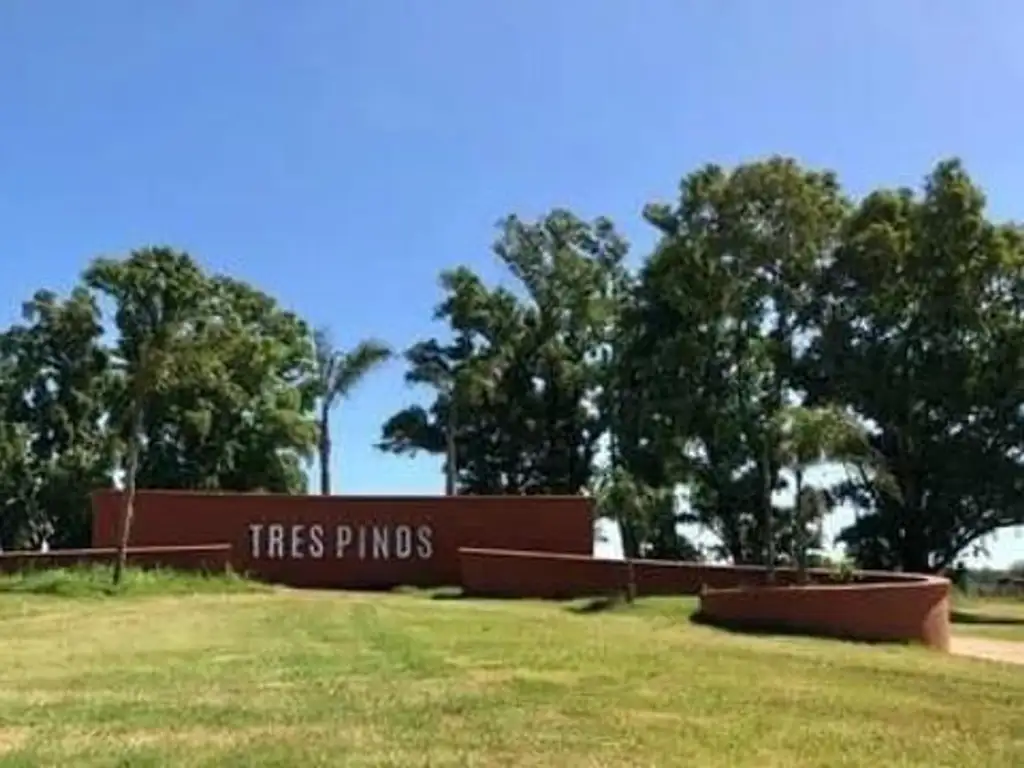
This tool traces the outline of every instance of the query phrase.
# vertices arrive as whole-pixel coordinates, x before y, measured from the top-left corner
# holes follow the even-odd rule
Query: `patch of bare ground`
[[[951,642],[950,650],[953,654],[1007,663],[1024,665],[1024,643],[1014,641],[972,637],[954,637]]]

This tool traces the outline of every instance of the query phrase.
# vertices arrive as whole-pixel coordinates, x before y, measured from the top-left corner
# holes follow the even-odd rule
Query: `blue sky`
[[[530,217],[556,205],[613,217],[641,253],[652,239],[637,214],[645,201],[673,196],[680,177],[706,160],[729,164],[779,152],[837,171],[854,195],[878,185],[915,184],[942,157],[959,154],[987,190],[995,216],[1021,218],[1024,158],[1024,50],[1018,45],[1024,6],[1008,0],[969,4],[950,0],[775,0],[638,0],[522,0],[500,3],[459,0],[179,0],[170,3],[116,0],[5,0],[0,6],[0,261],[0,323],[16,318],[20,302],[39,286],[66,290],[91,257],[150,243],[186,248],[210,267],[249,279],[316,324],[328,324],[343,345],[373,334],[402,347],[432,330],[437,273],[460,262],[497,276],[489,248],[497,218],[513,211]],[[442,486],[438,461],[382,457],[372,447],[384,418],[410,401],[398,363],[375,376],[337,415],[337,481],[344,492],[437,492]],[[1004,534],[992,549],[998,562],[1024,556],[1024,537]]]

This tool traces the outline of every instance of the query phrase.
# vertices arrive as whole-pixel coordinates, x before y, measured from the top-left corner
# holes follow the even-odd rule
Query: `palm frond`
[[[334,365],[327,393],[332,398],[343,398],[349,395],[354,388],[366,375],[393,356],[390,346],[378,340],[370,339],[361,342],[351,350],[334,356]]]

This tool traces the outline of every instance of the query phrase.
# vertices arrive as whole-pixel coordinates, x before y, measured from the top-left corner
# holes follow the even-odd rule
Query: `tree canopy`
[[[641,212],[654,246],[637,255],[610,220],[557,208],[530,221],[513,214],[500,221],[492,251],[507,278],[492,286],[467,265],[443,271],[434,318],[447,332],[410,342],[402,354],[410,402],[384,422],[376,445],[399,458],[431,453],[443,457],[450,494],[595,493],[621,524],[627,554],[686,559],[699,555],[679,525],[693,522],[714,533],[719,545],[710,556],[775,565],[819,545],[819,519],[844,503],[856,509],[855,520],[839,537],[860,566],[932,571],[951,567],[991,532],[1024,523],[1024,230],[987,215],[984,195],[956,159],[937,163],[919,189],[878,189],[855,201],[844,193],[835,174],[775,156],[731,168],[708,165],[683,176],[673,201],[651,203]],[[367,374],[392,356],[390,343],[368,338],[342,351],[267,294],[237,278],[209,273],[188,253],[156,246],[94,261],[66,297],[41,289],[25,303],[22,319],[0,334],[0,547],[77,546],[88,542],[89,493],[121,476],[137,437],[137,487],[305,492],[308,460],[321,457],[321,491],[331,491],[329,414]],[[833,460],[842,464],[827,487],[804,482],[808,466]]]

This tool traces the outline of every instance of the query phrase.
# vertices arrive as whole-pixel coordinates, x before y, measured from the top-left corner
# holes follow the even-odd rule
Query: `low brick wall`
[[[163,568],[188,571],[223,572],[230,567],[232,547],[228,544],[209,544],[211,545],[136,547],[129,548],[127,559],[129,565],[141,568]],[[49,552],[19,551],[0,553],[0,573],[11,573],[28,570],[40,570],[72,567],[76,566],[113,564],[117,556],[117,548],[53,550]]]
[[[545,599],[558,599],[602,595],[625,589],[628,582],[628,566],[623,560],[603,560],[583,555],[476,548],[461,548],[459,554],[463,589],[468,593],[491,597],[535,597]],[[704,588],[727,588],[766,584],[765,570],[759,566],[736,566],[638,559],[632,562],[639,595],[697,595]],[[808,574],[812,583],[835,583],[834,572],[824,569],[812,569]],[[776,584],[795,584],[796,571],[785,568],[776,570]],[[858,581],[872,581],[879,578],[879,574],[858,573]]]
[[[869,641],[915,641],[946,651],[949,646],[949,581],[943,578],[886,572],[856,572],[853,583],[839,583],[831,571],[813,568],[809,573],[810,584],[795,588],[796,572],[792,569],[777,569],[775,586],[767,587],[765,569],[758,566],[733,566],[645,560],[634,560],[633,565],[638,595],[701,595],[701,617],[708,622],[743,629],[783,630]],[[608,594],[624,590],[628,582],[628,565],[620,560],[602,560],[576,555],[484,549],[460,549],[463,587],[467,594],[484,597],[561,599]]]
[[[950,644],[950,582],[942,578],[890,573],[890,583],[861,583],[837,585],[810,585],[796,588],[780,587],[713,589],[701,595],[700,612],[702,618],[712,624],[746,630],[782,630],[863,641],[907,641],[916,642],[947,652]]]
[[[480,597],[566,599],[575,597],[607,594],[621,588],[626,578],[625,564],[621,561],[603,560],[583,555],[577,555],[490,549],[460,548],[459,553],[462,589],[467,594]]]

